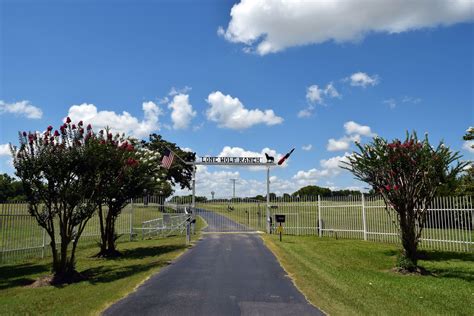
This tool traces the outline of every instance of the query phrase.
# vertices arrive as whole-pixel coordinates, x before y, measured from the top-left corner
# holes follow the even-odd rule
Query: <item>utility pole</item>
[[[233,186],[233,199],[235,199],[235,184],[238,179],[232,178],[234,179],[230,179],[231,182],[232,180]]]

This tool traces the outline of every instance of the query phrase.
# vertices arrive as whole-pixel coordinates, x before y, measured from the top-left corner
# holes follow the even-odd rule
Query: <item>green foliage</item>
[[[115,232],[115,222],[124,207],[134,198],[141,196],[146,192],[152,191],[157,182],[159,181],[158,174],[160,162],[160,154],[141,146],[138,141],[119,134],[113,135],[108,128],[102,131],[92,137],[91,145],[96,162],[95,187],[98,193],[96,199],[99,206],[99,214],[101,238],[100,247],[101,247],[100,256],[113,256],[118,254],[116,250],[116,240],[118,236]],[[108,208],[103,209],[102,205],[106,205]]]
[[[171,203],[184,204],[190,204],[192,200],[192,195],[189,195],[185,196],[173,196],[170,200]],[[195,202],[205,202],[208,200],[207,197],[203,196],[195,196]]]
[[[94,177],[96,167],[91,144],[92,131],[90,125],[85,132],[81,121],[76,127],[68,117],[66,123],[53,133],[50,125],[43,134],[37,133],[20,133],[20,148],[12,147],[16,174],[22,182],[29,209],[30,214],[35,217],[39,225],[46,230],[51,240],[51,247],[53,258],[53,271],[58,282],[65,281],[72,277],[75,271],[75,249],[86,224],[96,209]],[[57,232],[60,238],[60,245],[56,239]],[[69,248],[72,243],[72,249]]]
[[[360,195],[361,193],[360,191],[350,190],[338,190],[332,191],[331,189],[317,186],[315,185],[309,185],[299,189],[299,190],[293,193],[292,196],[296,197],[297,196],[303,197],[308,196],[317,196],[319,195],[324,197],[335,196],[339,196]]]
[[[436,148],[431,146],[427,136],[420,141],[415,133],[411,134],[407,133],[404,143],[397,139],[391,142],[379,137],[374,138],[372,142],[363,146],[357,143],[359,151],[351,155],[345,168],[353,173],[356,178],[371,185],[376,192],[381,194],[387,207],[393,207],[397,214],[397,219],[400,230],[404,254],[408,258],[416,265],[417,259],[417,248],[422,231],[425,224],[427,211],[440,185],[448,183],[453,180],[466,164],[458,161],[459,153],[454,153],[441,142]]]
[[[27,199],[24,194],[23,187],[21,181],[16,180],[5,173],[6,174],[0,174],[0,202],[11,201],[19,201]]]
[[[168,197],[172,195],[172,186],[179,185],[183,189],[191,189],[191,183],[193,167],[192,165],[184,164],[182,160],[191,162],[195,160],[195,153],[188,152],[183,150],[174,143],[169,142],[163,139],[161,135],[153,134],[150,137],[149,142],[143,142],[143,146],[154,152],[164,153],[166,149],[170,149],[182,159],[175,157],[172,165],[169,170],[163,170],[159,175],[161,180],[159,185],[155,186],[154,190],[149,194],[156,194],[161,196]]]

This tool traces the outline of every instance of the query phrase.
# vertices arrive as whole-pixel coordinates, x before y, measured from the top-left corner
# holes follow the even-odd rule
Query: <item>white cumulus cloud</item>
[[[10,145],[8,144],[0,144],[0,156],[11,156]]]
[[[346,135],[338,139],[330,138],[326,147],[328,151],[343,151],[348,150],[353,142],[360,142],[362,137],[362,136],[367,137],[372,137],[377,135],[371,131],[371,127],[359,124],[353,121],[347,121],[344,125]]]
[[[469,152],[474,153],[474,140],[468,140],[463,143],[463,149]]]
[[[317,0],[306,1],[287,0],[242,0],[233,6],[230,13],[231,19],[226,29],[219,27],[218,34],[229,41],[246,45],[245,51],[256,51],[260,56],[284,50],[289,47],[320,43],[328,41],[341,42],[352,42],[362,40],[368,33],[384,33],[393,34],[430,27],[446,26],[461,22],[473,20],[474,16],[473,4],[472,0],[354,0],[337,1]]]
[[[372,132],[370,127],[368,126],[361,125],[353,121],[349,121],[344,124],[344,127],[347,134],[358,134],[364,136],[374,136],[376,135]]]
[[[233,129],[246,129],[258,124],[272,125],[281,124],[284,119],[276,115],[273,110],[266,110],[252,109],[250,110],[244,107],[240,100],[229,95],[224,95],[221,91],[216,91],[209,94],[207,101],[210,106],[206,112],[208,120],[212,121],[217,123],[219,127]]]
[[[320,160],[320,169],[316,168],[313,168],[306,171],[302,170],[298,171],[292,178],[298,185],[298,187],[309,185],[313,185],[323,178],[331,178],[336,176],[340,174],[344,169],[340,168],[343,166],[343,162],[348,162],[348,157],[350,154],[346,152],[344,155],[331,157],[332,158],[324,159]]]
[[[310,151],[312,148],[312,144],[307,144],[309,145],[304,145],[302,146],[302,150],[306,151]]]
[[[196,111],[194,111],[192,106],[189,102],[189,95],[185,94],[175,94],[172,101],[168,104],[168,108],[172,110],[171,114],[171,118],[173,122],[173,129],[187,129],[189,126],[191,121],[196,115]]]
[[[350,146],[350,139],[346,137],[344,137],[340,139],[336,139],[332,138],[328,140],[327,149],[329,151],[339,151],[348,150]]]
[[[358,86],[362,87],[373,86],[377,85],[379,82],[379,76],[377,75],[373,75],[371,76],[363,72],[355,72],[357,73],[353,73],[350,77],[346,78],[346,80],[349,80],[351,86]]]
[[[68,115],[74,123],[82,120],[86,124],[92,124],[93,128],[100,129],[107,127],[111,128],[113,132],[122,132],[128,135],[140,138],[146,137],[151,133],[160,129],[159,121],[159,117],[162,113],[161,109],[153,101],[143,102],[142,107],[144,114],[143,121],[131,115],[129,112],[124,111],[120,114],[113,111],[99,111],[95,105],[84,103],[80,105],[74,105],[69,108]]]
[[[0,114],[7,113],[23,116],[30,119],[41,119],[43,114],[42,110],[40,108],[33,105],[29,101],[25,100],[17,102],[11,103],[7,103],[0,99]]]
[[[315,109],[315,104],[324,104],[325,97],[336,98],[340,98],[341,94],[337,90],[331,81],[324,89],[315,84],[307,87],[306,94],[306,98],[308,105],[305,109],[300,110],[297,115],[300,118],[304,118],[312,116]]]

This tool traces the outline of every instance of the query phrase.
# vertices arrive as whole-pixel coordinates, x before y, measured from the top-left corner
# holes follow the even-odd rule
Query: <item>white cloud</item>
[[[369,137],[377,136],[372,132],[371,128],[368,126],[361,125],[353,121],[347,121],[344,125],[346,135],[338,139],[332,138],[328,139],[327,150],[330,151],[339,151],[348,150],[353,142],[360,142],[362,136]]]
[[[168,94],[170,96],[174,96],[180,94],[188,94],[192,89],[191,87],[185,86],[184,88],[180,89],[173,87],[170,90]]]
[[[419,104],[422,100],[421,98],[417,97],[408,96],[404,96],[400,98],[394,99],[396,98],[392,98],[384,100],[383,101],[382,103],[388,105],[390,109],[392,109],[396,108],[399,102],[403,103],[414,104]]]
[[[172,109],[171,118],[173,122],[173,129],[187,129],[191,121],[196,115],[196,111],[194,111],[192,106],[189,102],[189,95],[185,94],[175,94],[171,103],[168,104],[168,108]]]
[[[375,136],[376,134],[372,132],[370,127],[368,126],[361,125],[353,121],[349,121],[344,124],[345,132],[350,135],[353,134],[358,134],[364,136]]]
[[[306,151],[310,151],[312,148],[312,144],[307,144],[309,145],[304,145],[302,146],[302,150]]]
[[[306,171],[302,170],[298,171],[292,178],[298,185],[298,187],[309,185],[313,185],[323,178],[329,178],[334,177],[340,174],[343,170],[341,167],[343,161],[348,161],[347,156],[350,154],[346,152],[343,156],[337,156],[326,159],[320,160],[320,165],[321,169],[313,168]]]
[[[307,108],[300,110],[297,115],[300,118],[304,118],[312,116],[315,108],[314,104],[324,104],[324,97],[336,98],[340,98],[341,96],[331,81],[324,89],[320,88],[319,86],[315,84],[307,87],[306,94],[306,99],[308,103]]]
[[[338,98],[342,96],[339,93],[336,89],[333,83],[332,82],[328,84],[324,87],[326,88],[322,89],[317,85],[312,85],[307,88],[306,97],[306,98],[309,103],[313,103],[323,104],[324,102],[324,97],[327,96],[333,98]]]
[[[337,151],[348,150],[350,146],[350,141],[349,139],[344,137],[338,140],[332,138],[328,140],[327,149],[329,151]]]
[[[99,111],[95,105],[89,104],[74,105],[69,108],[68,115],[74,123],[82,120],[86,124],[92,124],[94,129],[101,129],[109,126],[113,132],[119,132],[139,138],[147,137],[151,133],[160,129],[159,121],[159,117],[162,113],[161,109],[152,101],[142,103],[142,108],[144,112],[144,119],[141,121],[124,110],[121,115],[113,111]]]
[[[309,105],[306,109],[304,109],[299,111],[297,115],[300,118],[307,118],[312,116],[313,114],[314,106]]]
[[[11,156],[10,145],[8,144],[0,144],[0,156]]]
[[[286,0],[244,0],[233,6],[230,13],[231,19],[226,29],[219,27],[217,33],[229,41],[246,45],[245,51],[255,51],[261,55],[280,51],[289,47],[320,43],[332,40],[338,43],[360,41],[369,33],[384,33],[393,34],[430,27],[446,26],[461,22],[473,20],[474,13],[472,0],[371,0],[347,0],[338,2],[323,0],[302,1]]]
[[[326,87],[324,91],[324,94],[330,96],[332,98],[340,98],[341,96],[339,92],[336,89],[333,83],[331,81]]]
[[[328,170],[333,174],[338,174],[342,171],[341,166],[345,165],[342,163],[347,162],[349,162],[348,157],[350,155],[347,151],[343,156],[338,156],[332,157],[328,159],[324,159],[320,160],[320,164],[322,168]]]
[[[387,99],[382,102],[390,107],[390,109],[394,109],[397,105],[397,103],[395,99],[392,98],[388,99]]]
[[[0,114],[7,113],[23,116],[30,119],[41,119],[43,114],[42,110],[38,107],[32,105],[29,101],[25,100],[13,103],[7,103],[1,100],[0,101]]]
[[[220,90],[209,94],[207,101],[210,106],[206,112],[208,120],[218,123],[218,126],[223,128],[238,129],[245,129],[258,124],[273,125],[280,124],[283,122],[283,118],[276,116],[273,110],[267,110],[251,109],[253,110],[246,109],[239,99],[228,95],[224,95]]]
[[[362,87],[373,86],[377,85],[379,83],[379,79],[378,75],[374,75],[370,76],[367,74],[363,72],[357,72],[352,74],[349,78],[345,78],[350,81],[350,85],[353,86],[358,86]]]
[[[474,140],[468,140],[463,143],[463,149],[469,152],[474,153]]]
[[[421,98],[417,97],[408,96],[404,96],[401,101],[403,103],[408,103],[417,104],[421,102],[422,101]]]
[[[307,88],[306,97],[307,101],[313,103],[322,103],[322,95],[324,92],[323,90],[318,87],[318,85],[312,85]]]

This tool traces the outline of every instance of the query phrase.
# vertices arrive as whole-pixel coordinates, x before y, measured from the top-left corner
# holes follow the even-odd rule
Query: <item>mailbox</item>
[[[275,217],[275,221],[278,223],[285,223],[285,215],[277,215],[276,213]]]

